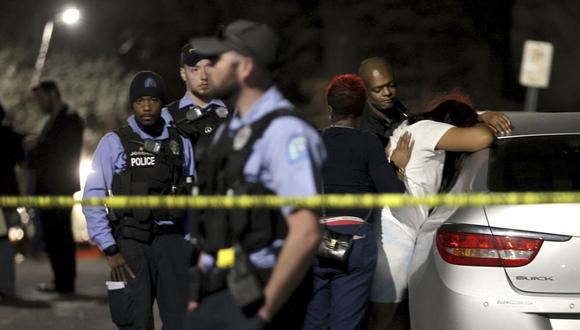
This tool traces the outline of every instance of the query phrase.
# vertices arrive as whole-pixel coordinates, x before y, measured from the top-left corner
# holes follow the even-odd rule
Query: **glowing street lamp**
[[[55,19],[52,19],[47,22],[44,27],[41,43],[34,70],[31,80],[30,85],[31,87],[35,85],[39,82],[42,72],[46,58],[47,53],[50,43],[55,22],[58,23],[62,22],[68,25],[73,25],[79,21],[80,17],[80,11],[75,8],[69,8],[57,15],[56,15]]]
[[[78,22],[80,18],[80,12],[78,9],[74,8],[67,8],[61,15],[62,20],[64,23],[69,25],[74,24]]]

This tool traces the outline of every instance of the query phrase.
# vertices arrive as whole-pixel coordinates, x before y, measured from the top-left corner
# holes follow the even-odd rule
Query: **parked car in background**
[[[580,204],[536,204],[475,207],[458,209],[442,207],[434,209],[419,235],[409,278],[410,311],[413,329],[477,330],[488,329],[498,330],[511,329],[525,330],[544,329],[580,329]],[[580,191],[580,113],[510,113],[514,128],[509,136],[499,137],[492,148],[470,155],[467,159],[452,193],[468,191],[485,192],[529,192]]]

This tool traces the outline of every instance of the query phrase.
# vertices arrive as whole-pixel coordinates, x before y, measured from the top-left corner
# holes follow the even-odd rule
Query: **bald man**
[[[367,103],[363,112],[360,123],[360,130],[369,131],[377,135],[382,141],[384,146],[388,145],[389,138],[394,128],[400,124],[407,116],[407,109],[397,98],[397,86],[392,67],[384,58],[378,57],[372,57],[362,61],[359,67],[359,75],[364,81],[367,92]]]
[[[372,132],[378,136],[386,147],[393,130],[407,117],[407,109],[397,98],[397,84],[392,66],[383,57],[371,57],[362,61],[359,67],[359,75],[364,81],[367,92],[367,103],[362,115],[360,125],[360,129]],[[479,121],[488,125],[496,135],[505,135],[511,132],[511,122],[508,116],[501,112],[487,111],[478,111]]]
[[[385,59],[378,57],[372,57],[361,62],[358,73],[363,80],[366,88],[367,101],[360,120],[360,130],[368,131],[377,135],[385,148],[394,129],[407,118],[407,109],[397,98],[397,86],[392,67]],[[388,267],[385,255],[386,250],[379,258],[371,292],[370,302],[367,311],[366,330],[391,329],[404,330],[409,329],[410,325],[407,300],[400,301],[394,297],[392,292],[384,289],[385,286],[394,288]],[[410,143],[410,136],[406,136],[407,151],[399,152],[399,156],[391,158],[391,164],[395,170],[400,167],[405,167],[408,161],[412,147]],[[378,232],[383,229],[375,228]],[[378,243],[382,245],[383,241]]]

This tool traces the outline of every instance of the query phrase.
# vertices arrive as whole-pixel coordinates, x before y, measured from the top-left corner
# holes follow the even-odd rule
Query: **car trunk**
[[[528,265],[520,267],[504,267],[506,274],[514,287],[522,291],[536,293],[580,294],[580,204],[547,204],[545,205],[527,205],[486,207],[485,210],[488,222],[491,228],[507,228],[514,231],[513,236],[518,236],[518,231],[557,235],[553,237],[542,235],[537,236],[544,236],[544,241],[537,255]]]

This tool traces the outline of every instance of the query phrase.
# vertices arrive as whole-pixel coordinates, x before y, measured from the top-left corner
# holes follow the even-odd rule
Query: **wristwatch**
[[[120,249],[118,245],[116,244],[114,244],[110,246],[103,250],[103,253],[107,256],[112,256],[119,253],[120,251]]]

